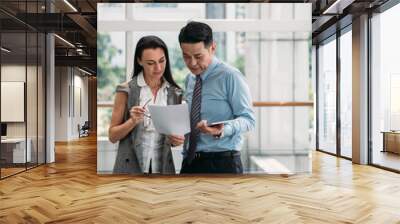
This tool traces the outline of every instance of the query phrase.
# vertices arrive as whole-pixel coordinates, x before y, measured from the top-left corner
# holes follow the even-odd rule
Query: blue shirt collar
[[[202,77],[202,81],[203,81],[211,74],[214,69],[219,63],[220,62],[219,59],[214,56],[213,57],[213,58],[211,62],[205,71],[201,74],[200,75],[201,79]],[[193,74],[195,78],[197,76]]]

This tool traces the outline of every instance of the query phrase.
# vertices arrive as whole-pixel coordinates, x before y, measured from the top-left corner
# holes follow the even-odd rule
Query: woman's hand
[[[135,125],[141,122],[142,120],[143,122],[145,110],[143,107],[139,106],[134,106],[130,109],[129,113],[130,111],[130,118],[133,122]]]
[[[169,135],[168,137],[170,142],[172,146],[178,146],[183,144],[184,142],[184,138],[185,140],[184,136],[176,135]]]

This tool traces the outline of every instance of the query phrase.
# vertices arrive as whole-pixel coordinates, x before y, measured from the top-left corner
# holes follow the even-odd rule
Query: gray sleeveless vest
[[[119,142],[118,150],[113,172],[115,174],[125,173],[134,174],[142,174],[144,169],[144,163],[148,159],[142,157],[147,155],[147,153],[142,153],[144,149],[141,143],[141,136],[144,130],[144,125],[142,121],[126,136],[122,139]],[[137,83],[137,75],[129,83],[129,88],[128,99],[124,115],[124,121],[129,120],[129,109],[133,106],[139,105],[140,93],[141,87]],[[172,156],[171,146],[166,137],[165,139],[163,149],[161,169],[161,173],[166,174],[175,174],[175,169]],[[182,90],[181,90],[171,85],[167,89],[167,105],[180,104],[182,101]]]

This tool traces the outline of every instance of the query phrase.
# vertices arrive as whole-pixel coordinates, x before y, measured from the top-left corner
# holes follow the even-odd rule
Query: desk
[[[27,148],[25,153],[25,138],[7,138],[5,139],[1,139],[1,159],[5,160],[5,163],[20,163],[31,162],[31,146],[32,142],[30,138],[28,138],[26,142],[28,143],[26,148]],[[27,158],[27,161],[24,160]]]
[[[380,133],[383,133],[383,148],[382,152],[390,152],[398,154],[400,154],[400,131],[385,131]]]

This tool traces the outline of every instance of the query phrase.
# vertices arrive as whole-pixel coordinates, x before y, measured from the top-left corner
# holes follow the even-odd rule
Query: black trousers
[[[200,174],[215,173],[222,173],[241,174],[243,173],[243,169],[241,160],[240,156],[240,152],[236,151],[226,151],[224,152],[212,152],[206,153],[204,152],[196,153],[195,157],[189,165],[188,161],[185,159],[183,160],[182,167],[180,173],[183,174],[187,174],[196,173]]]

